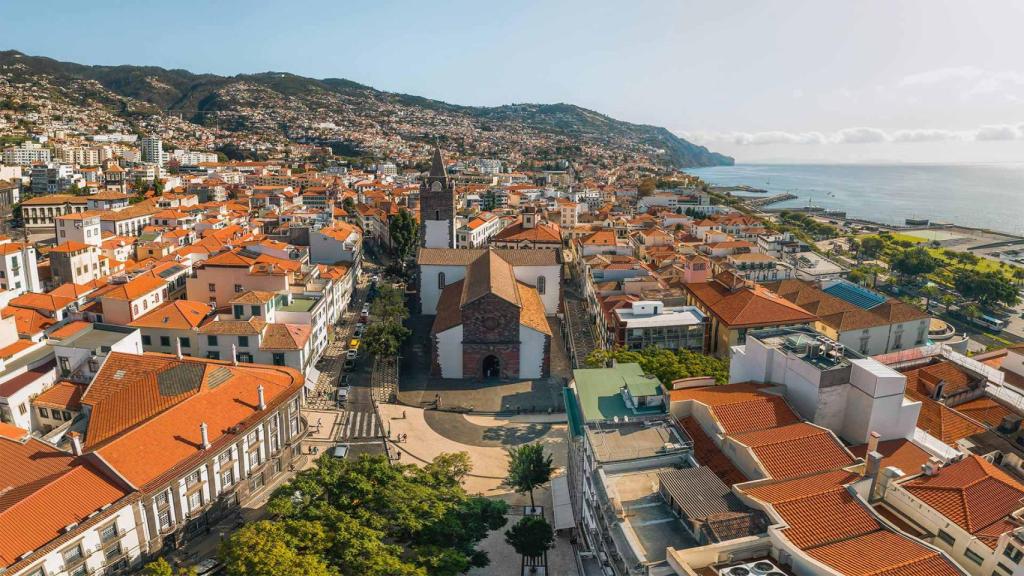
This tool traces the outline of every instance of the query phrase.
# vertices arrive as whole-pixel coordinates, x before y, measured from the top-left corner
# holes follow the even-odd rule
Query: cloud
[[[980,141],[997,141],[1014,140],[1021,137],[1021,131],[1018,126],[1008,125],[990,125],[983,126],[975,132],[974,139]]]
[[[885,142],[890,140],[889,136],[882,130],[876,128],[858,127],[844,129],[836,132],[831,140],[837,143],[852,144],[874,143]]]
[[[960,140],[964,138],[963,133],[949,130],[931,129],[913,129],[909,130],[897,130],[891,134],[891,140],[894,142],[915,143],[920,142],[930,142],[954,140]]]
[[[902,88],[931,87],[936,84],[958,85],[960,98],[967,99],[974,97],[996,94],[1005,95],[1010,91],[1015,91],[1024,86],[1024,74],[1011,70],[989,70],[972,66],[962,66],[936,69],[906,76],[899,81],[897,85]]]
[[[1024,124],[1010,124],[986,125],[973,130],[957,130],[930,128],[914,129],[902,129],[890,131],[872,127],[851,127],[828,133],[815,131],[801,132],[791,132],[778,130],[757,132],[681,132],[683,137],[695,142],[710,145],[732,144],[742,146],[777,145],[831,145],[889,143],[910,144],[949,141],[1002,141],[1024,139]]]

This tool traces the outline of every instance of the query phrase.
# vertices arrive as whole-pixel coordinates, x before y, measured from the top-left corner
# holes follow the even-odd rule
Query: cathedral
[[[560,303],[561,275],[560,251],[536,249],[455,249],[456,197],[454,182],[448,175],[440,151],[435,150],[430,171],[420,186],[421,247],[418,254],[420,303],[423,314],[434,316],[431,332],[431,357],[432,375],[439,378],[529,379],[549,376],[552,333],[547,317],[557,315]]]

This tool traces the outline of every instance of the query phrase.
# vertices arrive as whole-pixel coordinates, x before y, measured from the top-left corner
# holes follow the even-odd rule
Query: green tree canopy
[[[394,286],[386,284],[383,284],[378,287],[376,297],[371,305],[371,313],[381,321],[392,321],[401,322],[409,317],[409,313],[408,308],[405,303],[405,296],[402,290]]]
[[[247,524],[232,534],[231,538],[224,543],[220,554],[227,573],[233,576],[331,576],[339,573],[327,565],[322,556],[324,544],[328,541],[322,524],[295,519],[280,522],[264,521]]]
[[[683,378],[706,376],[713,377],[718,384],[726,384],[729,378],[729,368],[728,361],[703,354],[684,350],[676,351],[652,347],[638,351],[619,348],[613,350],[597,349],[584,362],[590,368],[606,366],[609,360],[614,359],[619,362],[638,363],[645,373],[655,375],[663,385],[668,386],[672,381]]]
[[[520,493],[528,492],[530,496],[531,508],[535,506],[533,489],[541,486],[549,481],[554,469],[551,455],[545,455],[544,448],[540,443],[534,443],[508,449],[509,464],[506,484]]]
[[[880,256],[886,245],[882,238],[875,236],[867,236],[860,241],[859,249],[858,253],[869,259],[874,259]]]
[[[234,548],[266,549],[285,559],[284,568],[303,566],[315,575],[327,574],[343,576],[453,576],[489,564],[487,555],[475,547],[490,531],[500,529],[506,522],[507,505],[502,501],[468,496],[460,483],[471,467],[466,454],[445,454],[423,467],[390,463],[383,457],[363,457],[358,460],[321,458],[315,468],[301,472],[289,483],[275,491],[267,507],[275,519],[267,522],[277,526],[272,533],[268,528],[260,529],[284,545],[264,543],[252,539]],[[231,576],[264,575],[260,572],[235,571],[228,569]],[[250,566],[245,560],[232,565],[247,570]]]
[[[905,278],[911,278],[933,273],[938,267],[939,261],[934,257],[923,247],[917,247],[903,250],[893,256],[889,263],[892,270]]]
[[[410,212],[403,208],[400,212],[389,220],[389,231],[392,242],[395,255],[400,260],[404,260],[410,257],[418,244],[418,225]]]
[[[506,541],[518,553],[527,557],[539,557],[554,546],[554,536],[553,529],[543,516],[525,516],[505,532]]]
[[[366,347],[371,354],[380,357],[388,357],[398,355],[402,342],[411,335],[411,331],[403,325],[392,320],[374,322],[368,326],[363,337]]]
[[[185,568],[186,567],[179,568],[177,572],[174,571],[169,563],[161,556],[157,560],[150,562],[143,567],[140,573],[143,576],[196,576],[196,569],[191,567]]]
[[[996,270],[982,272],[974,269],[965,269],[959,271],[954,277],[954,287],[964,298],[976,301],[986,306],[991,306],[998,303],[1014,307],[1019,301],[1018,291],[1014,283],[1001,272]]]

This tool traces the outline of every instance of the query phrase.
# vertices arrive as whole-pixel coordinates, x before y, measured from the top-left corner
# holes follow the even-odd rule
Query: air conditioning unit
[[[786,576],[786,573],[779,568],[770,560],[763,559],[747,563],[733,566],[719,570],[719,576]]]

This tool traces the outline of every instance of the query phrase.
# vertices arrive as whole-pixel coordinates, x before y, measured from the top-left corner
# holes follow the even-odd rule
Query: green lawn
[[[902,233],[892,233],[891,236],[893,240],[900,240],[916,244],[927,242],[927,239]],[[857,236],[858,241],[868,237],[877,237],[879,234],[864,234]]]

